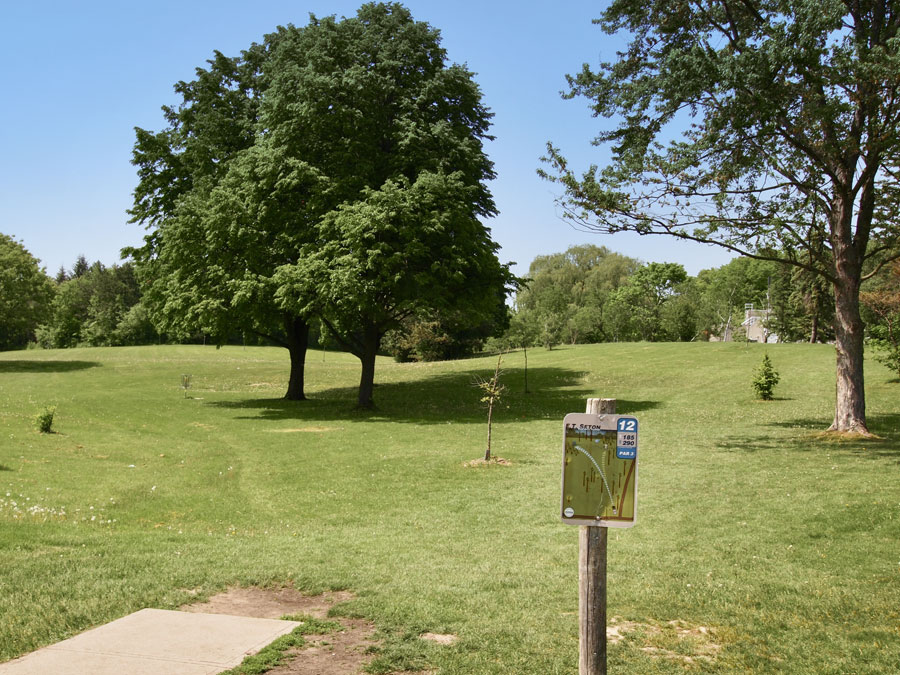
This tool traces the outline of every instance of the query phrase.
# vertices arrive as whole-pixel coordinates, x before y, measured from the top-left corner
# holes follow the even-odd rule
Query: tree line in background
[[[626,341],[678,341],[747,339],[744,310],[749,304],[758,310],[768,310],[764,329],[781,341],[825,342],[833,340],[833,303],[830,289],[817,278],[775,261],[738,258],[719,268],[703,270],[695,277],[688,276],[682,265],[675,263],[644,263],[597,246],[582,244],[562,253],[537,257],[530,266],[528,284],[517,294],[509,331],[505,338],[509,345],[526,346]]]
[[[783,342],[829,342],[834,340],[831,291],[787,265],[740,257],[721,267],[704,270],[693,278],[677,263],[645,263],[598,246],[580,244],[562,253],[540,256],[532,262],[526,282],[515,297],[515,304],[476,324],[452,313],[411,317],[386,334],[380,351],[401,361],[429,361],[462,358],[482,351],[619,341],[700,341],[721,339],[728,334],[734,340],[747,339],[743,324],[746,305],[770,309],[765,329]],[[166,335],[146,307],[132,262],[107,267],[79,256],[70,270],[62,268],[51,279],[21,244],[0,234],[0,350],[17,349],[32,345],[51,349],[84,346],[115,346],[206,341],[201,332]],[[861,294],[868,339],[875,357],[900,376],[900,262],[878,273]],[[311,331],[310,344],[335,349],[343,349],[317,324]],[[265,344],[259,338],[234,332],[223,341],[240,344]]]
[[[99,262],[89,263],[83,255],[79,256],[70,270],[61,267],[54,278],[48,277],[35,258],[17,241],[0,234],[0,260],[2,267],[0,274],[0,349],[6,350],[37,346],[45,348],[65,348],[81,346],[113,346],[151,344],[162,340],[142,301],[142,295],[132,262],[107,267]]]

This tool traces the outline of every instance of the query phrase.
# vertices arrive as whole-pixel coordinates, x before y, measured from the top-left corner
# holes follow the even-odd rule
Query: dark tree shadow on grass
[[[99,362],[84,361],[28,360],[0,360],[0,373],[58,373],[79,371],[102,366]]]
[[[484,422],[486,413],[480,401],[481,393],[475,385],[476,378],[488,376],[487,369],[474,369],[425,377],[406,382],[376,383],[375,393],[376,409],[360,410],[352,408],[358,391],[355,387],[334,388],[311,393],[308,401],[295,402],[278,399],[208,402],[210,406],[256,412],[241,416],[237,419],[292,420],[318,420],[371,421],[382,420],[402,423],[431,424]],[[569,412],[584,412],[585,400],[598,394],[582,386],[583,372],[560,368],[528,368],[530,394],[525,394],[518,384],[522,377],[522,368],[505,369],[501,382],[508,387],[495,411],[495,424],[502,424],[534,419],[562,419]],[[659,406],[655,401],[618,401],[619,413],[633,413]]]
[[[793,435],[766,436],[762,432],[759,436],[742,438],[734,437],[717,443],[718,448],[729,451],[750,453],[761,452],[797,452],[806,453],[827,451],[832,452],[845,452],[858,457],[876,459],[893,459],[900,463],[900,414],[867,415],[867,421],[870,431],[875,437],[833,434],[825,432],[831,420],[809,418],[773,423],[767,426],[778,428],[793,430]]]

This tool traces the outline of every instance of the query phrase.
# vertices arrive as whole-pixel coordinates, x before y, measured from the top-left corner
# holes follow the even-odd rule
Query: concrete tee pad
[[[255,653],[279,637],[292,631],[299,622],[153,609],[145,609],[14,660],[0,665],[0,675],[45,675],[49,673],[76,675],[157,675],[162,672],[171,675],[212,675],[234,667],[248,655]]]

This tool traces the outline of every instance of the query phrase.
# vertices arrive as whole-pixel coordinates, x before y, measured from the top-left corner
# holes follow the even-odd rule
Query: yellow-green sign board
[[[635,525],[637,511],[638,420],[631,415],[570,413],[564,419],[561,514],[562,521],[568,524],[626,528]]]

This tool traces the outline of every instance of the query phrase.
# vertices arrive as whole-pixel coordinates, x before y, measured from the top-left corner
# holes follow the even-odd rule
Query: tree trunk
[[[849,264],[836,255],[837,280],[834,285],[835,301],[836,393],[835,417],[829,431],[869,433],[866,425],[863,358],[863,324],[859,310],[860,269],[858,265]]]
[[[819,318],[818,313],[819,311],[817,307],[814,311],[812,319],[812,323],[809,342],[814,345],[818,340],[818,322]]]
[[[366,409],[374,408],[374,401],[373,397],[374,383],[375,361],[380,341],[380,336],[376,327],[368,326],[364,329],[361,353],[357,354],[361,362],[361,376],[358,395],[358,407]]]
[[[484,457],[484,461],[486,462],[490,461],[491,457],[491,446],[492,424],[493,398],[489,401],[488,414],[488,422],[487,445]]]
[[[285,324],[287,347],[289,351],[291,364],[288,388],[284,398],[288,400],[305,400],[304,387],[305,358],[308,346],[309,326],[303,319],[292,317],[286,319]]]
[[[527,375],[528,371],[527,348],[528,347],[523,345],[523,349],[525,362],[524,375],[525,392],[526,394],[530,393],[528,387]]]

